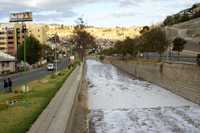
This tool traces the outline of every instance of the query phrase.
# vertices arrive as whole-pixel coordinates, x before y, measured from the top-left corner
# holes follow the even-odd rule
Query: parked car
[[[50,71],[54,71],[55,67],[53,63],[49,63],[47,66],[47,70]]]

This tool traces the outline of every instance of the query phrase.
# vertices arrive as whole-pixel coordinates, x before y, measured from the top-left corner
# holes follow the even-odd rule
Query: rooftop
[[[1,52],[0,53],[0,62],[5,61],[16,61],[16,58],[8,54]]]

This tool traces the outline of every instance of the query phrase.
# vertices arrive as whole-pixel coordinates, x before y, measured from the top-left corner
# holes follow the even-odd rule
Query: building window
[[[11,31],[7,31],[7,34],[13,34],[13,32]]]
[[[5,45],[5,43],[4,42],[0,42],[0,45]]]
[[[14,44],[14,42],[10,41],[12,42],[8,42],[8,44]]]
[[[13,36],[9,36],[11,37],[8,37],[8,39],[13,39]]]
[[[3,68],[5,64],[4,63],[0,64],[2,65]]]
[[[6,62],[5,65],[5,67],[9,67],[9,62]]]

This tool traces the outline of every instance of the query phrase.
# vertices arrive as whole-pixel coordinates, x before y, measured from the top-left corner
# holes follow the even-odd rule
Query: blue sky
[[[34,22],[43,23],[57,23],[62,24],[60,23],[72,25],[77,17],[83,17],[87,24],[97,26],[103,27],[120,26],[135,26],[150,25],[155,24],[160,22],[169,15],[179,12],[179,11],[192,6],[194,4],[200,2],[200,0],[0,0],[0,22],[8,22],[9,18],[8,17],[10,12],[33,11]]]

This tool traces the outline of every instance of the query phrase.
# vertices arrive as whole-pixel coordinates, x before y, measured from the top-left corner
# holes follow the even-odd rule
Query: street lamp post
[[[58,66],[57,61],[58,61],[57,56],[57,42],[56,35],[54,35],[54,38],[53,38],[55,46],[55,55],[56,67],[56,74],[58,70]]]
[[[24,35],[24,47],[23,51],[24,53],[24,71],[25,73],[27,69],[26,68],[26,59],[27,61],[26,57],[26,53],[27,39],[26,28],[26,26],[24,30],[23,23],[22,21],[22,32]],[[28,86],[26,83],[24,86],[25,92],[28,92]]]
[[[56,74],[58,70],[58,56],[57,53],[58,55],[57,50],[57,42],[56,45]]]
[[[23,32],[21,33],[24,33],[24,52],[23,50],[24,54],[24,63],[26,63],[26,47],[27,43],[26,45],[27,41],[27,37],[25,32],[27,32],[23,29],[22,30]],[[25,66],[24,71],[26,71],[26,64],[24,64]],[[22,23],[22,28],[23,28],[23,24]]]

